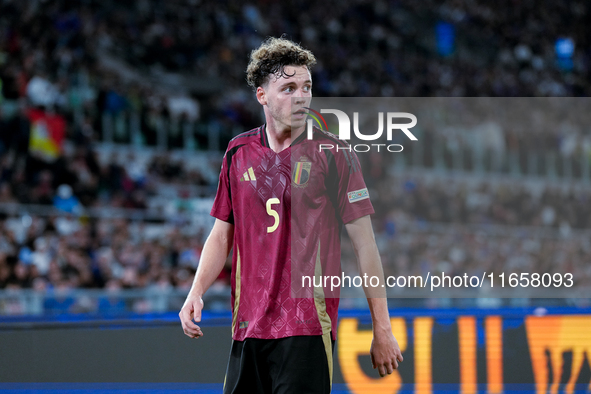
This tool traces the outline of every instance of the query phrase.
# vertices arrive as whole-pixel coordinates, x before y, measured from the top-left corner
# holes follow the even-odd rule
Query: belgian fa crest
[[[312,163],[308,161],[308,157],[302,156],[298,162],[293,163],[292,177],[292,181],[293,185],[301,187],[306,186],[310,178],[311,170]]]

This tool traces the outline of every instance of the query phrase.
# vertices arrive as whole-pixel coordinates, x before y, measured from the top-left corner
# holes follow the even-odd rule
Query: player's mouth
[[[303,116],[307,115],[307,111],[306,110],[302,108],[297,111],[293,113],[293,115],[298,116]]]

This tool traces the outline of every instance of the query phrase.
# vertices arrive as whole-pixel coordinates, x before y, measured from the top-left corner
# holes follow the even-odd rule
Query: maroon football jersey
[[[232,270],[233,338],[238,341],[247,338],[273,339],[299,335],[321,335],[330,331],[336,340],[338,293],[327,294],[325,289],[301,289],[301,275],[340,275],[340,235],[343,224],[374,212],[367,191],[356,155],[348,150],[348,145],[331,134],[315,128],[313,141],[306,139],[306,133],[302,133],[288,148],[276,154],[269,146],[264,125],[234,138],[230,143],[223,159],[218,188],[211,214],[218,219],[234,224],[233,266]],[[343,150],[319,150],[320,144],[339,145]]]

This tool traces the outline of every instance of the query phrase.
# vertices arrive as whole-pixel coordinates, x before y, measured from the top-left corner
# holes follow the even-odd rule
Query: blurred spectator
[[[126,305],[125,300],[121,298],[118,294],[122,288],[121,283],[117,280],[111,280],[106,284],[105,288],[107,291],[107,295],[99,299],[98,306],[98,311],[105,313],[113,313],[113,314],[125,312],[126,310]]]
[[[80,214],[83,208],[79,201],[72,193],[72,189],[69,185],[63,184],[58,187],[57,191],[57,195],[54,197],[53,204],[56,208],[64,212],[76,214]]]
[[[174,97],[168,97],[168,110],[171,116],[175,118],[183,118],[192,122],[196,121],[199,117],[199,106],[197,102],[185,96],[178,96]]]
[[[71,293],[71,288],[67,282],[62,280],[58,282],[55,286],[52,296],[50,296],[45,299],[43,307],[45,311],[53,314],[70,313],[75,313],[76,300]]]
[[[33,106],[40,107],[48,109],[52,108],[57,104],[64,104],[64,100],[57,88],[47,79],[47,75],[42,71],[38,71],[28,82],[26,90],[28,99]]]

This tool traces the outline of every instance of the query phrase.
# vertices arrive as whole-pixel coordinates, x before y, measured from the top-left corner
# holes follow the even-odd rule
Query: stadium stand
[[[188,289],[211,220],[207,214],[215,191],[222,152],[231,137],[260,123],[260,110],[243,80],[248,52],[266,36],[286,34],[318,54],[321,60],[313,74],[315,95],[342,97],[492,96],[590,96],[591,70],[587,4],[583,1],[553,2],[543,9],[530,2],[500,2],[493,8],[483,1],[451,1],[428,5],[406,0],[394,2],[335,2],[290,1],[274,4],[263,1],[253,3],[143,0],[135,2],[57,0],[41,2],[2,1],[0,7],[0,288],[13,296],[19,288],[37,291],[77,289]],[[492,129],[481,157],[503,157],[499,164],[486,158],[481,166],[467,159],[458,164],[451,156],[461,150],[467,158],[475,143],[468,132],[426,129],[421,137],[423,152],[410,151],[411,160],[402,169],[371,156],[361,158],[370,184],[375,190],[376,230],[387,273],[462,272],[487,268],[506,271],[563,269],[576,274],[578,286],[591,286],[591,273],[584,263],[590,261],[591,197],[590,179],[591,135],[585,128],[589,111],[555,129],[541,125],[534,130]],[[48,298],[41,304],[16,298],[0,301],[0,314],[16,314],[33,311],[85,311],[128,308],[114,298],[72,298],[68,301]],[[440,51],[434,32],[439,22],[453,27],[456,38],[453,56]],[[554,37],[562,37],[564,25],[577,49],[569,63],[556,58]],[[131,308],[141,311],[177,308],[177,303],[135,302]],[[41,119],[53,131],[51,144],[34,139]],[[218,280],[221,288],[228,282],[227,270]]]

